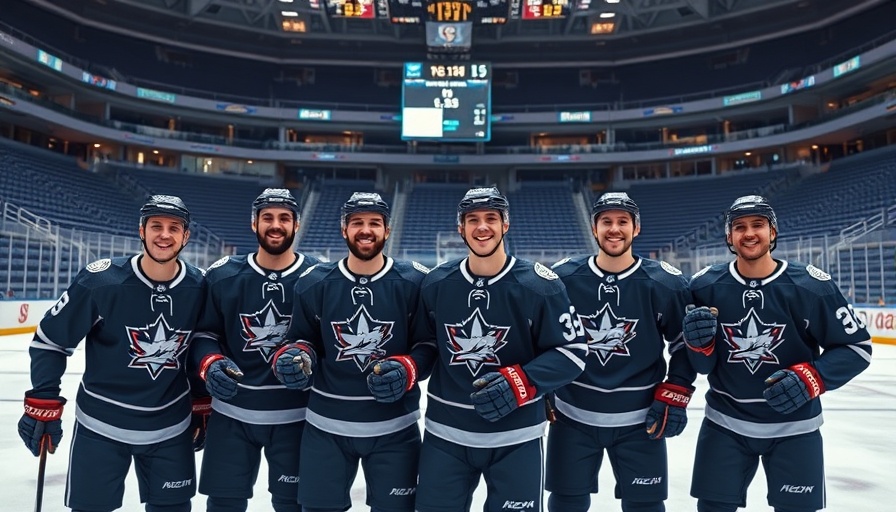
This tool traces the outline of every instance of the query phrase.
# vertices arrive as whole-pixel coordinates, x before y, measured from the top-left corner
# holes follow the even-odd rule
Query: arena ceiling
[[[465,19],[472,21],[471,48],[448,57],[488,60],[500,66],[547,67],[586,65],[621,65],[729,48],[819,28],[891,0],[126,0],[23,0],[80,23],[177,46],[287,64],[391,65],[428,54],[426,26],[440,7],[427,7],[442,2],[445,16],[458,18],[457,7],[468,3],[473,9]],[[524,11],[533,3],[542,5],[539,12],[559,15],[533,17]]]

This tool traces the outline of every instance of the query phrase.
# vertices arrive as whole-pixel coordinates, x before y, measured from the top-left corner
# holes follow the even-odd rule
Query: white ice
[[[881,512],[893,509],[896,498],[896,486],[892,482],[896,469],[896,346],[875,344],[871,367],[843,388],[828,393],[823,396],[826,423],[822,428],[825,445],[828,505],[827,512]],[[16,432],[16,424],[22,413],[23,392],[30,388],[28,346],[30,335],[0,337],[0,452],[0,511],[23,512],[34,510],[38,460],[27,451]],[[670,479],[670,495],[666,503],[668,512],[690,512],[696,510],[695,500],[688,495],[697,431],[703,416],[705,380],[699,380],[697,393],[689,408],[689,425],[682,435],[669,440]],[[48,458],[42,509],[48,512],[66,511],[63,500],[71,428],[74,420],[74,407],[67,407],[63,417],[64,436],[60,449]],[[600,492],[592,497],[591,511],[620,511],[619,502],[613,496],[614,480],[606,457],[599,479]],[[63,379],[63,395],[73,400],[83,366],[83,351],[79,349],[69,362],[68,370]],[[766,487],[761,467],[749,490],[746,511],[770,511],[765,499]],[[250,512],[270,511],[269,496],[266,490],[266,471],[264,462],[249,507]],[[144,507],[138,502],[136,481],[132,470],[127,480],[123,511],[142,512]],[[363,474],[359,474],[352,491],[355,512],[366,511]],[[483,482],[475,493],[473,511],[482,510],[485,494]],[[193,511],[205,511],[205,496],[198,495],[193,501]]]

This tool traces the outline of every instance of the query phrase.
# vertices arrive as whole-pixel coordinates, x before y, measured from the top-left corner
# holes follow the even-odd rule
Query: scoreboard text
[[[402,140],[472,141],[483,142],[490,140],[491,90],[491,65],[482,63],[436,62],[410,62],[404,64],[402,94]]]

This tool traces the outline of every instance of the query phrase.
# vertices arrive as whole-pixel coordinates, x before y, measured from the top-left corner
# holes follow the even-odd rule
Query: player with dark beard
[[[25,413],[18,425],[19,434],[35,456],[43,448],[52,454],[62,438],[61,416],[65,400],[59,393],[67,358],[75,353],[75,349],[84,339],[86,364],[78,391],[64,504],[76,511],[111,511],[122,507],[125,479],[133,460],[141,498],[147,512],[187,512],[191,509],[190,500],[195,493],[195,461],[192,444],[190,387],[184,367],[187,350],[206,295],[201,271],[177,257],[189,240],[190,213],[179,197],[154,194],[140,209],[139,235],[143,242],[143,254],[95,261],[82,270],[41,321],[30,347],[32,389],[26,392]]]
[[[599,197],[592,206],[592,231],[600,249],[598,254],[565,259],[552,267],[564,283],[585,331],[589,350],[585,370],[576,380],[556,392],[557,421],[551,425],[548,438],[546,487],[551,493],[547,507],[554,512],[584,512],[590,508],[590,494],[598,492],[598,475],[605,451],[617,483],[616,495],[624,512],[662,512],[668,493],[668,465],[665,439],[680,434],[687,423],[685,408],[690,398],[696,373],[689,364],[681,334],[681,322],[690,299],[687,282],[680,271],[667,263],[639,257],[632,252],[632,244],[641,227],[639,206],[625,193],[608,192]],[[670,356],[668,375],[663,351],[667,346]]]
[[[768,488],[767,500],[776,512],[811,512],[825,508],[825,482],[821,428],[823,421],[820,395],[843,386],[871,364],[872,343],[861,316],[853,310],[829,274],[814,266],[773,258],[779,234],[776,214],[764,197],[752,195],[737,198],[724,215],[726,242],[735,259],[728,263],[707,267],[693,276],[690,283],[695,306],[684,318],[683,329],[689,357],[697,371],[708,374],[705,417],[698,436],[691,488],[699,512],[732,512],[746,505],[746,491],[762,460]]]
[[[390,234],[390,208],[378,193],[357,192],[342,207],[342,233],[350,255],[332,264],[321,264],[306,272],[296,283],[292,319],[286,338],[290,342],[273,357],[276,376],[289,388],[304,389],[313,383],[308,405],[307,424],[302,441],[299,498],[306,512],[333,512],[347,510],[352,506],[350,492],[360,461],[367,487],[367,503],[373,512],[413,512],[420,442],[418,422],[420,391],[416,381],[424,377],[416,369],[430,364],[420,356],[433,353],[417,344],[426,338],[422,320],[417,313],[420,284],[428,269],[415,262],[396,261],[381,252]]]
[[[307,392],[288,389],[276,380],[270,370],[271,358],[282,342],[289,323],[293,302],[293,287],[300,274],[318,262],[315,258],[294,252],[293,243],[300,224],[300,210],[297,202],[287,189],[265,189],[252,204],[251,226],[259,243],[257,252],[244,256],[224,257],[207,270],[208,296],[199,329],[190,352],[190,361],[211,396],[211,408],[198,491],[207,495],[208,512],[241,512],[247,509],[260,465],[262,450],[267,461],[272,507],[275,512],[298,512],[302,509],[296,501],[299,466],[299,451],[305,419]]]

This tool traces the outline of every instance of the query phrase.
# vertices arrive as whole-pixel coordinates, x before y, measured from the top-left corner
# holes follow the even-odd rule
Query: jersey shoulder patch
[[[416,261],[412,261],[412,266],[417,270],[422,273],[427,274],[430,272],[430,269],[424,265]]]
[[[681,270],[668,263],[664,261],[660,261],[660,265],[663,270],[672,275],[682,275]]]
[[[809,264],[806,268],[807,271],[810,276],[820,281],[827,281],[831,280],[831,275],[818,268],[813,265]]]
[[[560,260],[555,263],[549,268],[554,269],[570,261],[571,257],[567,257]]]
[[[94,273],[98,273],[106,270],[111,267],[112,260],[107,258],[95,261],[89,264],[85,267],[88,272]]]
[[[210,265],[205,271],[205,273],[206,273],[211,270],[222,266],[228,262],[230,258],[230,256],[229,255],[221,258]]]
[[[315,264],[315,265],[310,266],[304,271],[299,275],[299,278],[302,278],[306,276],[312,272],[318,265],[319,264]]]
[[[703,275],[710,270],[711,266],[712,265],[708,265],[700,270],[692,276],[692,279],[695,279]]]
[[[536,274],[544,279],[549,280],[555,280],[559,278],[557,274],[549,268],[540,263],[536,262],[533,267]]]

